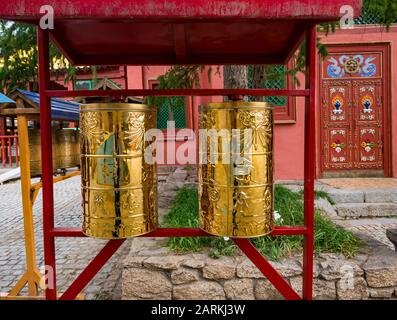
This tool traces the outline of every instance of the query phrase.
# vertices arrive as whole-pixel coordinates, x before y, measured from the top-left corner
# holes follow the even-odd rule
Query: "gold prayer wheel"
[[[144,156],[145,149],[152,142],[145,142],[144,136],[146,131],[156,127],[156,110],[146,105],[119,103],[81,105],[80,118],[80,132],[83,211],[83,232],[88,236],[108,239],[132,237],[148,233],[155,230],[157,223],[157,174],[155,165],[146,163]]]
[[[29,129],[28,133],[29,139],[30,163],[31,172],[31,176],[37,176],[42,174],[41,155],[41,133],[40,129]],[[58,146],[56,142],[56,138],[55,129],[52,129],[52,154],[53,170],[55,173],[58,168],[58,162],[56,157],[57,153]]]
[[[213,103],[200,107],[199,126],[200,131],[199,146],[199,193],[200,223],[201,228],[208,233],[219,236],[242,238],[247,238],[265,235],[271,232],[273,227],[273,110],[267,102],[239,102]]]
[[[66,129],[58,129],[52,128],[52,148],[53,170],[54,174],[58,169],[64,169],[74,167],[80,165],[80,158],[79,135],[78,131]],[[28,133],[29,137],[30,158],[31,176],[38,176],[42,174],[41,153],[41,133],[40,129],[30,129]]]
[[[56,139],[58,146],[58,152],[56,157],[58,161],[58,166],[61,168],[68,168],[75,167],[80,165],[80,150],[79,135],[79,131],[72,129],[60,129],[56,131]]]

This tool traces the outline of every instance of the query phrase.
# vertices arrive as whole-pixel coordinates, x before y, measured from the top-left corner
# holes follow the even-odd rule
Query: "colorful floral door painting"
[[[320,119],[321,123],[320,156],[320,176],[348,176],[352,173],[357,176],[389,176],[388,148],[389,142],[388,134],[390,125],[388,115],[388,64],[387,60],[388,54],[387,46],[374,45],[352,47],[340,46],[332,46],[328,48],[329,54],[321,64],[321,106]]]

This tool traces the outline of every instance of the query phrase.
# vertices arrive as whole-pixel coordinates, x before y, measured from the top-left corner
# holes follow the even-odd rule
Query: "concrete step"
[[[349,218],[372,217],[390,217],[397,216],[397,203],[381,202],[383,203],[337,203],[335,206],[338,216],[343,217]]]
[[[374,189],[366,191],[365,192],[365,202],[368,203],[390,202],[394,202],[397,203],[397,189]]]
[[[329,194],[331,198],[336,204],[345,203],[387,203],[389,202],[393,203],[397,203],[397,189],[380,189],[358,190],[339,189],[329,188],[323,189]]]
[[[332,188],[328,188],[323,191],[327,192],[335,204],[348,203],[363,203],[365,199],[365,191],[357,190],[336,189]]]

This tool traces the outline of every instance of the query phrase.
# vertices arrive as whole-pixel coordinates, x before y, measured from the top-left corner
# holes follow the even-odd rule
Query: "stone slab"
[[[397,203],[342,203],[336,205],[336,209],[339,216],[344,217],[350,217],[354,218],[365,217],[390,217],[397,216]]]

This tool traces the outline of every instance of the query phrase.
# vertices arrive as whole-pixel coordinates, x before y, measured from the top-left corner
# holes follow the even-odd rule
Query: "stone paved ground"
[[[379,241],[387,246],[392,250],[394,250],[394,246],[391,241],[387,238],[386,233],[387,229],[397,228],[397,218],[379,218],[375,219],[365,219],[342,221],[337,222],[342,225],[346,228],[354,232],[359,232],[367,235]]]
[[[397,178],[353,178],[355,179],[349,178],[338,178],[334,179],[321,179],[317,181],[324,183],[331,186],[335,188],[348,189],[364,189],[371,188],[369,189],[378,188],[397,188]]]
[[[25,270],[25,260],[20,182],[17,181],[0,186],[0,292],[8,292],[18,280]],[[57,276],[58,290],[62,293],[87,264],[104,245],[107,241],[89,238],[58,238],[56,242],[57,266]],[[81,227],[80,186],[80,177],[77,176],[54,185],[55,201],[55,223],[57,227]],[[119,279],[121,275],[122,261],[130,246],[128,239],[119,250],[95,277],[82,293],[86,293],[86,299],[105,298],[111,298],[116,299],[120,298]],[[33,208],[34,212],[37,257],[39,266],[43,266],[42,217],[42,198],[40,193]]]

